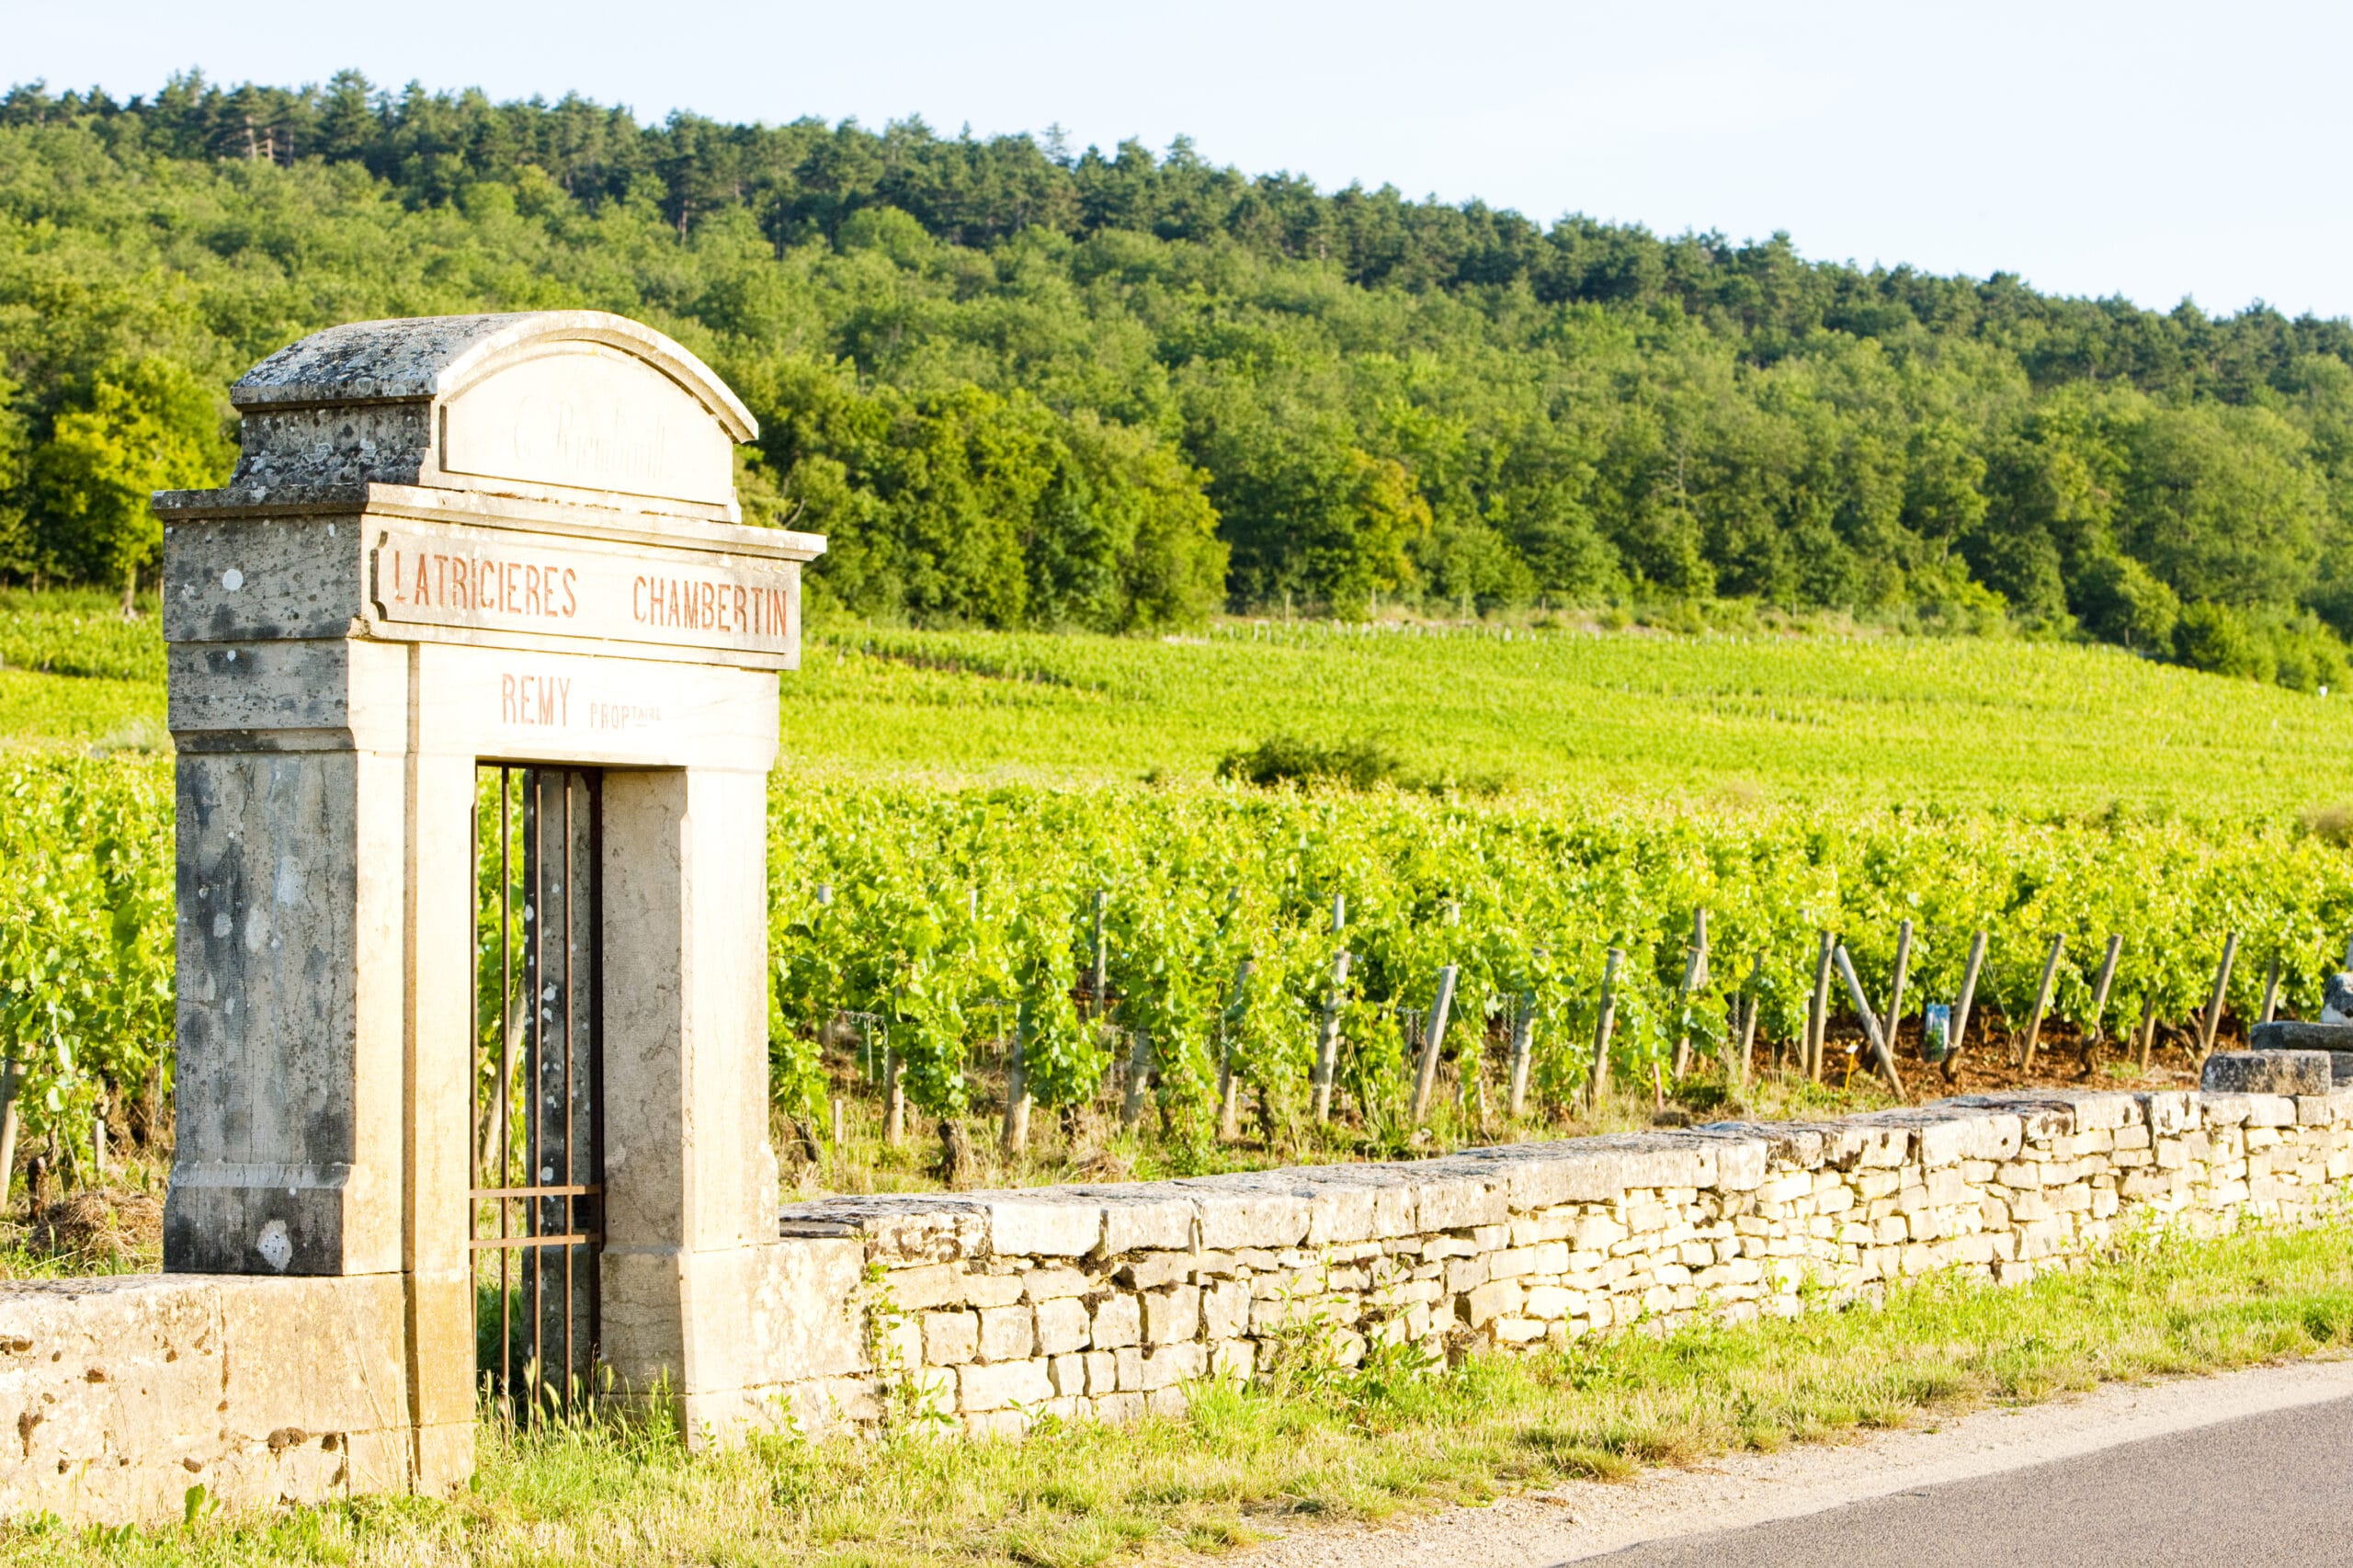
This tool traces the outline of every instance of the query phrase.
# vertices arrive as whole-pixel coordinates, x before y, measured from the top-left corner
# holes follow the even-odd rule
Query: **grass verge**
[[[767,1439],[730,1454],[690,1460],[664,1431],[600,1424],[519,1437],[487,1436],[474,1490],[452,1503],[383,1499],[271,1515],[203,1518],[172,1530],[104,1532],[39,1524],[0,1529],[0,1560],[7,1562],[531,1564],[628,1562],[1081,1565],[1224,1552],[1279,1528],[1472,1501],[1579,1478],[1607,1480],[1729,1450],[1832,1439],[1992,1403],[2033,1401],[2110,1381],[2218,1370],[2353,1344],[2353,1222],[2285,1231],[2249,1229],[2221,1238],[2143,1237],[2096,1265],[2009,1290],[1942,1278],[1894,1291],[1884,1304],[1733,1327],[1698,1325],[1664,1335],[1626,1334],[1525,1358],[1481,1357],[1424,1376],[1392,1360],[1347,1371],[1298,1361],[1269,1389],[1202,1388],[1188,1419],[1043,1431],[1024,1443],[968,1444],[908,1432],[866,1442]]]

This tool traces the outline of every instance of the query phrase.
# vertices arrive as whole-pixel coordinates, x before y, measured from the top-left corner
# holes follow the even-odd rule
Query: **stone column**
[[[347,641],[235,639],[173,648],[172,723],[178,743],[176,1158],[165,1210],[165,1265],[175,1271],[319,1275],[392,1273],[401,1270],[405,869],[400,851],[408,817],[403,650]],[[267,571],[268,540],[238,540],[174,552],[169,576]]]
[[[745,1365],[756,1271],[777,1239],[777,1176],[767,1129],[765,778],[755,770],[715,767],[608,773],[604,786],[606,950],[604,986],[607,1199],[602,1299],[604,1353],[624,1388],[641,1399],[666,1389],[691,1445],[733,1431],[745,1420],[741,1390],[767,1376]]]

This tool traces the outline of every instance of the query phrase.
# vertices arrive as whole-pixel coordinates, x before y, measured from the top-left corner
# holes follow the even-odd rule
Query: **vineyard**
[[[2070,649],[1919,642],[1317,632],[1243,629],[1191,644],[869,632],[816,642],[783,699],[789,756],[770,795],[770,1046],[783,1139],[822,1160],[831,1100],[879,1137],[895,1090],[902,1137],[877,1180],[929,1179],[935,1118],[995,1146],[1009,1098],[1036,1108],[1041,1150],[1129,1139],[1128,1170],[1188,1170],[1336,1151],[1397,1153],[1545,1127],[1594,1126],[1596,1055],[1621,1103],[1737,1106],[1809,1080],[1803,1045],[1825,983],[1835,1040],[1823,1077],[1867,1085],[1872,1063],[1850,987],[1823,968],[1823,932],[1835,933],[1876,1014],[1888,1008],[1906,925],[1902,1067],[1908,1096],[1949,1092],[1917,1054],[1923,1007],[1973,993],[1963,1058],[2005,1063],[2039,1019],[2045,1042],[2107,1038],[2110,1062],[2130,1071],[2146,1048],[2177,1063],[2266,1011],[2311,1011],[2353,931],[2353,866],[2327,802],[2347,756],[2324,701]],[[168,1125],[172,935],[170,764],[136,748],[95,747],[85,710],[153,720],[161,706],[154,660],[117,625],[79,636],[0,606],[0,649],[53,646],[91,676],[12,672],[41,715],[0,770],[0,1045],[21,1072],[19,1145],[67,1186],[97,1180],[108,1148]],[[1213,783],[1215,756],[1291,717],[1304,730],[1381,729],[1418,709],[1427,722],[1392,733],[1428,783],[1367,792]],[[1040,1180],[1069,1172],[1044,1156],[988,1173]],[[1483,767],[1514,777],[1482,792],[1446,785]],[[2217,960],[2231,936],[2237,954],[2217,1008]],[[1984,931],[1983,971],[1965,987],[1973,935]],[[1717,727],[1675,734],[1711,704]],[[1708,960],[1692,960],[1702,910]]]
[[[814,640],[783,690],[785,758],[941,782],[1200,782],[1228,749],[1286,731],[1325,742],[1377,737],[1418,778],[1551,798],[1673,800],[1708,808],[1761,802],[1823,808],[1953,808],[2032,820],[2097,812],[2287,818],[2353,797],[2342,699],[2217,679],[2098,647],[2015,641],[1762,631],[1733,635],[1564,628],[1224,624],[1206,637],[1170,640],[849,630]]]

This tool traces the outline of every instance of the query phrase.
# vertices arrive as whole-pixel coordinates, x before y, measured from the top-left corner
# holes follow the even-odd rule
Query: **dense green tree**
[[[2100,638],[2135,650],[2168,650],[2182,610],[2175,591],[2139,562],[2125,556],[2107,556],[2093,560],[2077,574],[2075,585],[2075,609],[2086,628]]]
[[[123,611],[131,614],[140,572],[156,560],[163,531],[149,499],[158,490],[206,486],[226,477],[231,457],[215,393],[179,363],[154,357],[94,378],[84,403],[60,415],[33,464],[31,477],[42,525],[35,543],[40,560],[63,573],[121,584]]]
[[[210,400],[244,366],[308,330],[361,316],[578,305],[637,313],[688,341],[745,393],[765,430],[738,470],[747,517],[824,530],[834,544],[810,575],[819,605],[885,619],[1129,631],[1270,605],[1354,616],[1398,600],[1434,610],[1684,598],[1853,610],[1940,629],[2083,632],[2301,685],[2325,685],[2353,623],[2353,570],[2336,567],[2353,501],[2353,324],[2041,296],[2006,274],[1978,279],[1805,261],[1786,234],[1752,243],[1423,200],[1214,166],[1189,145],[1074,150],[1054,138],[939,136],[920,123],[737,125],[680,113],[657,125],[580,98],[496,104],[479,92],[383,91],[348,72],[318,87],[224,86],[190,74],[140,100],[18,86],[0,105],[0,570],[123,579],[152,543],[134,496],[157,472],[217,472],[222,453],[181,462],[197,400],[139,366],[179,365]]]

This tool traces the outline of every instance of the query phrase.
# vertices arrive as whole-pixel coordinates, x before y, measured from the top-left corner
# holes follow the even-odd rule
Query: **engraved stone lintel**
[[[704,647],[790,656],[798,646],[796,567],[790,563],[752,563],[711,558],[709,564],[688,564],[647,551],[548,538],[498,538],[386,530],[374,548],[370,599],[382,634],[399,636],[402,623]]]

